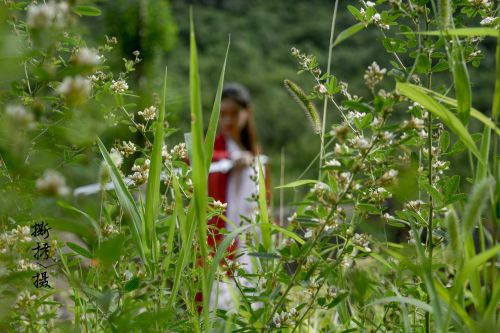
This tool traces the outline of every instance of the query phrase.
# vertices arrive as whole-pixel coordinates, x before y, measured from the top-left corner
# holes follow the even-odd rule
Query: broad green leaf
[[[360,22],[346,29],[339,33],[332,46],[333,47],[334,47],[360,31],[364,29],[365,25],[364,24]]]
[[[73,9],[73,10],[77,15],[82,16],[99,16],[101,15],[101,11],[99,8],[92,6],[85,6],[81,5],[79,6],[75,6]]]
[[[305,180],[299,180],[289,183],[288,184],[276,187],[274,188],[293,188],[304,185],[309,184],[315,184],[320,182],[317,180],[303,179]]]
[[[471,136],[468,131],[456,116],[438,102],[433,97],[429,96],[415,85],[406,83],[398,82],[396,88],[403,94],[421,105],[437,117],[455,133],[455,134],[477,158],[482,164],[487,163],[483,159]]]
[[[123,246],[126,238],[122,235],[118,235],[114,237],[103,241],[100,246],[97,252],[97,257],[102,265],[105,267],[109,267],[117,261],[118,261],[121,255]]]

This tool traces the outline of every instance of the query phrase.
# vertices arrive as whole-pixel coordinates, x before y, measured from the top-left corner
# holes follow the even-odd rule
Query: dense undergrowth
[[[310,165],[319,165],[317,179],[300,179],[280,187],[284,192],[307,186],[309,193],[293,204],[295,208],[286,225],[277,225],[269,212],[260,163],[256,162],[260,171],[257,219],[229,232],[213,255],[207,243],[209,217],[224,216],[224,205],[207,197],[207,179],[217,127],[221,92],[230,44],[222,63],[209,122],[203,122],[196,41],[192,22],[190,38],[190,108],[191,130],[185,141],[168,148],[164,140],[173,132],[165,105],[168,71],[163,72],[163,90],[149,97],[155,102],[140,111],[126,81],[142,57],[137,51],[129,56],[121,73],[110,73],[106,56],[119,41],[107,36],[101,46],[89,47],[79,33],[78,15],[99,16],[99,9],[70,2],[30,3],[5,0],[0,16],[8,25],[2,27],[0,45],[2,56],[0,147],[1,280],[0,329],[11,332],[167,332],[204,331],[223,332],[494,332],[499,328],[498,225],[500,219],[498,146],[500,102],[500,49],[497,45],[494,96],[490,110],[475,110],[468,69],[483,60],[478,48],[484,38],[500,38],[498,12],[492,1],[419,1],[379,0],[345,8],[336,0],[332,21],[328,64],[347,38],[354,38],[370,25],[378,27],[391,64],[389,69],[372,62],[362,79],[372,93],[370,98],[360,98],[335,73],[335,68],[320,68],[315,57],[293,47],[304,80],[315,87],[310,93],[300,88],[305,84],[283,78],[286,88],[313,125],[304,127],[320,136],[317,158]],[[246,234],[246,250],[253,258],[253,274],[223,256],[235,238]],[[236,286],[235,306],[230,312],[212,307],[209,295],[229,278]],[[335,30],[336,13],[348,9],[359,23],[341,32]],[[93,175],[98,183],[96,195],[78,195],[79,177]],[[112,136],[116,125],[126,126],[140,137],[135,143]],[[33,285],[44,271],[51,287]],[[33,258],[33,248],[45,244],[46,255]],[[50,227],[46,233],[34,232],[34,224]],[[465,157],[466,165],[452,164],[456,155]],[[334,113],[339,121],[328,123],[326,113]],[[483,131],[471,134],[472,122]],[[381,82],[393,89],[379,89]],[[203,302],[196,300],[201,291]]]

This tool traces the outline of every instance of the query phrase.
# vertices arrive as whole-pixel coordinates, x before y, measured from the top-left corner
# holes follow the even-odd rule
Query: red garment
[[[208,195],[216,200],[220,201],[222,203],[227,203],[227,188],[229,176],[229,172],[225,173],[219,172],[214,172],[209,174],[208,179]],[[223,235],[219,233],[219,230],[226,227],[225,221],[222,218],[214,217],[208,221],[209,233],[207,241],[210,247],[214,248],[216,244],[219,245],[223,238]],[[226,141],[223,135],[219,135],[215,138],[212,162],[214,162],[225,159],[229,159],[229,153],[226,146]],[[228,247],[227,252],[232,254],[228,255],[228,259],[233,259],[234,255],[232,253],[237,249],[237,242],[234,243]]]

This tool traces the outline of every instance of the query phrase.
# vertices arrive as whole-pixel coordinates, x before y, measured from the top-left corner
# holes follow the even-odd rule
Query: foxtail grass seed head
[[[303,90],[290,80],[284,80],[285,86],[289,93],[303,109],[310,120],[313,129],[316,134],[319,134],[321,131],[321,123],[318,112],[316,108],[306,95]]]

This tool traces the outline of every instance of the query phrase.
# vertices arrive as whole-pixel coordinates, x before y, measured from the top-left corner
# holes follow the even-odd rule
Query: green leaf
[[[414,306],[428,312],[433,313],[433,309],[430,305],[419,300],[414,298],[401,296],[395,296],[391,297],[387,297],[378,299],[368,305],[370,305],[381,304],[395,302],[413,305]]]
[[[475,143],[467,129],[464,126],[452,113],[432,97],[428,95],[418,86],[411,84],[401,82],[397,82],[396,88],[403,93],[403,94],[421,105],[434,115],[438,117],[444,124],[448,126],[476,157],[482,164],[486,164]]]
[[[141,258],[149,272],[149,262],[148,258],[149,256],[146,244],[146,239],[144,230],[143,219],[137,206],[125,183],[124,182],[120,173],[101,140],[97,137],[97,141],[100,151],[109,167],[110,171],[110,175],[114,185],[114,190],[123,209],[131,218],[130,228],[133,240]]]
[[[75,252],[87,258],[92,259],[93,257],[93,256],[89,251],[82,247],[74,243],[70,242],[66,242],[66,246],[73,250]]]
[[[105,267],[109,267],[113,264],[118,261],[121,255],[123,247],[125,241],[125,237],[123,235],[119,235],[112,238],[106,240],[101,243],[97,253],[98,258],[100,263]]]
[[[192,177],[193,189],[194,215],[197,226],[197,233],[202,263],[201,274],[203,302],[203,317],[205,322],[206,330],[210,331],[209,305],[210,299],[210,295],[208,286],[209,282],[207,278],[207,260],[208,254],[207,245],[207,222],[205,214],[206,213],[208,192],[207,187],[207,176],[205,148],[203,141],[203,123],[201,94],[198,63],[198,58],[196,40],[192,12],[190,12],[190,64],[189,68],[190,86],[191,133],[192,135]]]
[[[452,29],[441,31],[440,30],[436,31],[429,31],[413,32],[417,34],[436,36],[463,36],[468,37],[481,36],[485,36],[498,37],[498,30],[493,28],[483,27],[472,27],[468,28],[460,28]]]
[[[73,9],[73,10],[77,15],[82,16],[99,16],[101,15],[101,11],[99,8],[92,6],[75,6]]]
[[[259,170],[259,208],[261,228],[263,244],[264,244],[264,249],[269,252],[271,251],[272,242],[271,241],[271,234],[269,228],[269,221],[268,212],[265,183],[265,177],[260,159],[257,159]]]
[[[134,290],[138,288],[140,284],[140,280],[138,277],[134,277],[126,283],[123,289],[125,292],[129,292]]]
[[[230,39],[229,39],[223,64],[219,79],[217,90],[210,118],[209,124],[205,138],[206,165],[207,173],[209,170],[210,166],[213,155],[214,143],[217,130],[220,112],[221,98],[224,80],[225,75],[225,71],[227,60],[230,44]]]
[[[500,135],[500,128],[496,126],[493,121],[478,110],[472,107],[470,115],[478,120],[488,127],[494,130],[497,135]],[[430,90],[423,87],[418,87],[420,90],[433,97],[437,100],[453,107],[457,108],[457,100],[451,98]]]
[[[78,208],[74,207],[68,203],[67,203],[63,201],[58,201],[57,204],[61,207],[78,213],[85,217],[90,223],[94,230],[98,238],[98,242],[102,238],[100,228],[96,220],[89,215],[85,212],[78,209]]]
[[[155,135],[151,155],[150,167],[148,177],[146,195],[145,226],[146,240],[152,254],[152,266],[154,270],[157,265],[159,253],[158,242],[156,234],[155,224],[158,214],[160,202],[160,189],[161,181],[160,177],[162,166],[162,149],[164,142],[164,128],[165,106],[167,83],[167,68],[165,68],[162,96],[160,102],[160,107],[158,117],[156,121]]]
[[[454,82],[455,92],[457,99],[457,109],[458,115],[463,124],[467,124],[469,117],[472,104],[472,97],[471,88],[468,71],[467,70],[466,63],[463,56],[463,50],[458,39],[455,36],[452,51],[452,59],[448,59],[452,65],[452,71]]]
[[[364,24],[360,22],[346,29],[339,33],[332,46],[333,47],[334,47],[365,28]]]
[[[299,180],[289,183],[288,184],[276,187],[274,188],[293,188],[307,184],[315,184],[320,182],[317,180],[312,180],[306,179],[304,180]]]

